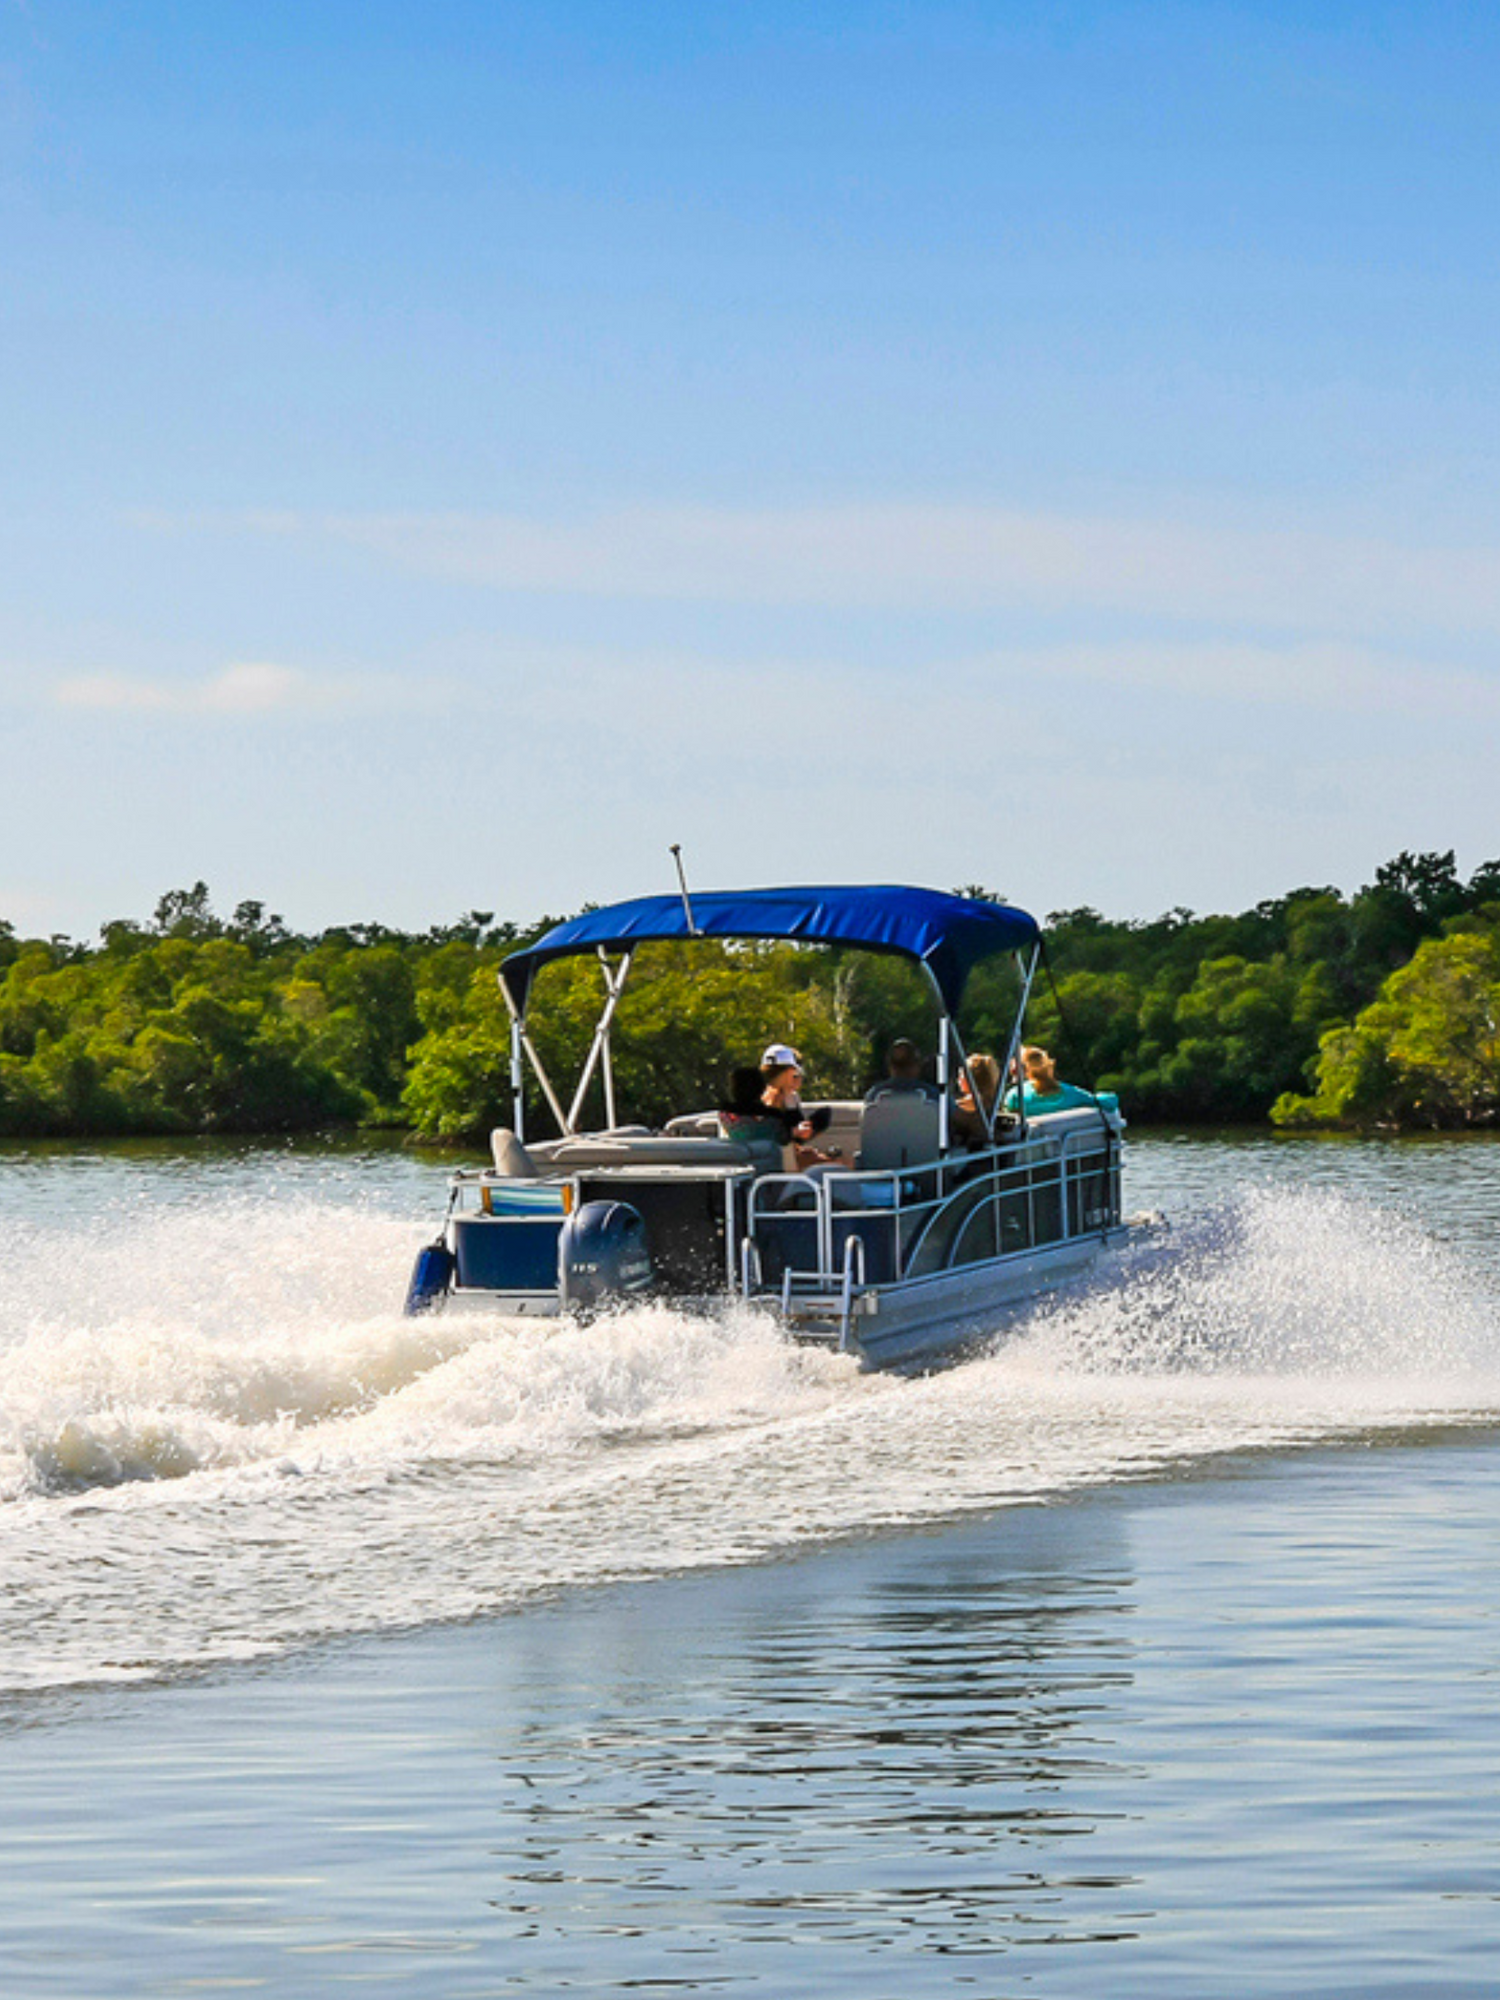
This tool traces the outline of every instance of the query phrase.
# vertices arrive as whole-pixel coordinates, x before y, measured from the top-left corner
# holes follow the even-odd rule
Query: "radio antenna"
[[[696,925],[684,870],[680,844],[672,843],[669,850],[674,858],[679,880],[681,897],[686,918],[689,936],[700,935]]]

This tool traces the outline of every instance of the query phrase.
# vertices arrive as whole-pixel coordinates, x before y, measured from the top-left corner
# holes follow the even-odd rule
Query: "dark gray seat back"
[[[859,1168],[874,1171],[902,1169],[934,1160],[939,1152],[940,1107],[937,1101],[915,1091],[895,1091],[878,1094],[864,1108],[861,1126]]]

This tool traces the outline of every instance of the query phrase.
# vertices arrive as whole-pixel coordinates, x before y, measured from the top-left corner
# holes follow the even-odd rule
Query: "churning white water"
[[[270,1153],[214,1164],[35,1161],[4,1225],[0,1323],[0,1691],[159,1676],[333,1636],[495,1611],[579,1583],[762,1558],[821,1540],[928,1522],[1255,1448],[1500,1417],[1495,1303],[1485,1258],[1390,1209],[1322,1187],[1262,1184],[1181,1217],[1171,1237],[1093,1289],[1039,1309],[992,1354],[923,1381],[861,1376],[846,1359],[788,1345],[761,1316],[697,1319],[653,1305],[583,1329],[462,1316],[407,1322],[397,1310],[411,1255],[440,1196],[441,1172],[400,1161],[346,1159],[322,1175]]]

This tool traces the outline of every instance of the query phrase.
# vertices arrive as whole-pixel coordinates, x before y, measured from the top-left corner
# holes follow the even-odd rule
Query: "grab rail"
[[[763,1280],[760,1252],[751,1235],[743,1236],[740,1247],[740,1279],[742,1296],[748,1298],[756,1291],[760,1290]]]
[[[865,1246],[862,1238],[852,1234],[846,1241],[844,1250],[840,1324],[839,1352],[848,1352],[849,1336],[856,1282],[861,1290],[865,1283]],[[858,1263],[858,1280],[854,1276],[854,1265]]]

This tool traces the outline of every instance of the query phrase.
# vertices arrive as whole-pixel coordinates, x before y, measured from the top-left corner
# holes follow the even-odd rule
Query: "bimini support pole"
[[[924,964],[923,969],[926,973],[939,1007],[939,1042],[937,1058],[937,1079],[939,1091],[939,1146],[944,1155],[948,1151],[951,1137],[951,1107],[949,1087],[953,1066],[952,1056],[956,1049],[959,1067],[968,1079],[971,1096],[976,1105],[982,1105],[966,1051],[941,989],[930,968]]]
[[[582,1070],[568,1114],[566,1129],[570,1132],[576,1130],[576,1122],[595,1070],[602,1056],[607,1122],[612,1129],[616,1122],[612,1067],[609,1044],[611,1026],[633,959],[633,953],[627,951],[618,968],[612,966],[604,949],[600,947],[598,952],[606,993],[605,1005],[595,1029],[589,1052]]]
[[[518,1141],[524,1144],[524,1076],[522,1040],[519,1024],[513,1015],[510,1027],[510,1084],[512,1099],[512,1125]]]
[[[602,1071],[607,1129],[614,1130],[618,1123],[613,1071],[611,1041],[606,1034],[602,1050]],[[623,985],[623,969],[619,984]]]
[[[1039,940],[1032,948],[1029,960],[1023,963],[1020,952],[1016,955],[1022,978],[1022,991],[1007,1050],[1000,1090],[997,1096],[997,1107],[1002,1101],[1013,1076],[1031,990],[1041,955],[1041,945]],[[1015,1078],[1020,1129],[1024,1137],[1026,1127],[1024,1080]]]
[[[937,1080],[939,1092],[939,1151],[946,1156],[950,1141],[950,1118],[951,1110],[949,1090],[950,1048],[952,1033],[951,1019],[945,1009],[940,1018],[937,1060]]]
[[[951,1027],[951,1038],[958,1057],[958,1068],[967,1080],[970,1098],[984,1120],[989,1137],[993,1139],[993,1108],[987,1113],[972,1069],[968,1053],[959,1034],[956,1023]]]
[[[567,1135],[570,1129],[559,1099],[527,1031],[524,1016],[517,1009],[502,975],[499,975],[498,984],[512,1021],[513,1045],[524,1051],[531,1064],[556,1120],[561,1134]],[[519,1110],[519,1078],[520,1065],[518,1057],[514,1059],[513,1074],[517,1079],[518,1114]],[[519,1118],[515,1129],[520,1137]]]

